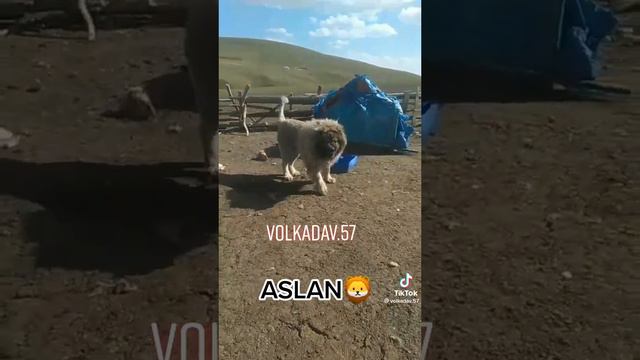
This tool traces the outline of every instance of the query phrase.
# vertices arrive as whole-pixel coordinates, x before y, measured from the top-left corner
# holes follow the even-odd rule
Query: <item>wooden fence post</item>
[[[248,127],[246,121],[246,115],[247,105],[246,101],[250,87],[251,87],[250,84],[247,84],[244,89],[244,93],[240,93],[241,95],[240,101],[242,109],[242,114],[240,117],[241,122],[243,127],[244,127],[246,134],[246,136],[249,136],[249,132]]]
[[[403,100],[401,106],[404,113],[405,111],[405,114],[408,110],[409,98],[410,100],[409,92],[404,92],[403,96]]]

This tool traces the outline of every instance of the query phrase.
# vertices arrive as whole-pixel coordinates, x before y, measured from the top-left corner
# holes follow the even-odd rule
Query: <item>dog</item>
[[[218,93],[217,86],[218,82],[216,66],[218,60],[217,47],[218,38],[214,27],[217,2],[209,0],[189,0],[184,43],[185,54],[188,64],[188,69],[195,96],[196,103],[200,116],[200,134],[206,168],[212,182],[217,178],[219,170],[225,169],[223,165],[218,163],[218,130],[219,122],[217,109]]]
[[[335,120],[327,119],[313,119],[309,121],[303,121],[285,118],[284,111],[285,104],[289,103],[288,98],[282,95],[279,117],[277,139],[282,161],[282,168],[284,177],[288,182],[301,173],[293,167],[296,160],[301,158],[307,170],[307,174],[313,182],[316,191],[323,195],[328,195],[327,183],[336,183],[335,178],[331,176],[330,169],[346,148],[347,140],[344,127]]]

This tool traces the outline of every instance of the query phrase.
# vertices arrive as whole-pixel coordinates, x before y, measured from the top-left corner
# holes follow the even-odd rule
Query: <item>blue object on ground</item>
[[[423,51],[423,62],[433,67],[443,66],[526,74],[536,74],[555,81],[569,85],[595,79],[599,73],[598,50],[601,42],[614,31],[617,21],[612,11],[591,0],[536,1],[530,0],[445,0],[424,2],[423,17],[425,38]]]
[[[595,80],[601,69],[598,52],[600,43],[617,27],[617,21],[612,11],[601,6],[590,0],[567,0],[565,7],[565,15],[563,19],[561,44],[557,56],[555,72],[555,79],[561,83],[572,84],[587,80]]]
[[[334,173],[344,173],[351,172],[356,166],[358,162],[358,156],[351,154],[342,154],[340,157],[332,167],[331,172]]]
[[[409,146],[410,138],[414,131],[410,123],[412,117],[403,113],[400,103],[396,98],[388,96],[376,86],[374,82],[365,75],[357,75],[354,79],[338,90],[331,91],[318,102],[313,108],[313,118],[328,118],[336,120],[344,126],[347,137],[349,143],[370,145],[398,150],[406,150]]]
[[[442,106],[441,104],[435,103],[423,102],[422,107],[422,142],[423,146],[427,143],[428,139],[439,131],[440,127],[440,119],[439,117]]]

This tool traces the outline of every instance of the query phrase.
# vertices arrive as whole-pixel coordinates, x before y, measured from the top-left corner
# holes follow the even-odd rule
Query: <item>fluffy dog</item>
[[[295,169],[294,164],[297,159],[301,158],[307,170],[307,174],[313,182],[316,190],[323,195],[327,195],[328,191],[326,183],[335,183],[335,179],[330,174],[330,168],[341,155],[347,144],[347,140],[343,126],[336,121],[328,119],[314,119],[306,122],[298,120],[285,118],[284,113],[285,104],[289,102],[284,95],[281,99],[281,105],[279,117],[277,138],[282,160],[282,167],[285,179],[289,181],[301,173]]]

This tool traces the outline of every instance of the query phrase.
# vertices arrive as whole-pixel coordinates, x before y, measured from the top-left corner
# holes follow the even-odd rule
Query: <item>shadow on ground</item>
[[[272,175],[221,174],[219,180],[221,185],[232,188],[226,195],[230,202],[231,208],[238,208],[258,210],[263,210],[271,208],[278,203],[284,201],[291,195],[297,195],[316,194],[310,190],[302,190],[303,187],[309,184],[309,181],[298,179],[291,182],[285,182],[281,180],[281,176]]]
[[[163,163],[151,165],[116,165],[78,162],[34,163],[2,159],[0,165],[3,170],[0,179],[0,195],[9,195],[40,205],[42,209],[27,211],[22,219],[27,240],[35,244],[36,265],[40,267],[58,267],[67,269],[107,271],[119,275],[141,274],[172,265],[177,256],[215,241],[218,225],[218,212],[217,191],[200,186],[180,184],[179,179],[194,179],[198,164]]]
[[[397,151],[387,148],[370,145],[362,144],[348,144],[344,152],[346,154],[352,154],[361,156],[398,155],[405,155],[412,154],[409,152]],[[277,144],[272,145],[267,148],[263,149],[270,160],[275,158],[280,159],[280,152]],[[297,164],[301,163],[301,160],[299,160],[295,163]]]

